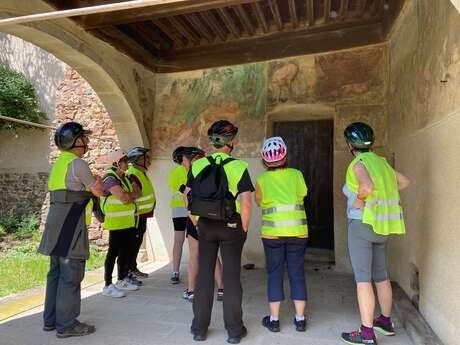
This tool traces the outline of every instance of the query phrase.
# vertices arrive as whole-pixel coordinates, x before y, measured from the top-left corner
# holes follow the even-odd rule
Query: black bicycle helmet
[[[149,152],[149,149],[141,147],[134,147],[128,151],[128,156],[127,154],[128,160],[129,162],[134,163],[140,158]]]
[[[187,157],[190,160],[192,160],[196,158],[201,158],[205,156],[206,154],[207,153],[203,150],[197,147],[187,147],[186,149],[185,147],[184,153],[183,155]]]
[[[186,151],[187,147],[181,146],[175,149],[172,154],[172,158],[174,162],[180,165],[182,162],[183,156]]]
[[[69,122],[63,124],[58,127],[55,133],[54,137],[54,141],[57,147],[61,150],[69,150],[75,147],[75,141],[80,137],[93,133],[89,130],[84,130],[81,124],[74,122]]]
[[[345,129],[344,134],[345,137],[352,147],[356,149],[369,149],[373,145],[374,141],[374,133],[371,127],[364,123],[360,122],[356,122],[351,124]]]
[[[220,120],[213,123],[208,130],[208,137],[214,147],[219,148],[223,147],[235,137],[238,132],[238,128],[231,123],[230,121],[226,120]]]

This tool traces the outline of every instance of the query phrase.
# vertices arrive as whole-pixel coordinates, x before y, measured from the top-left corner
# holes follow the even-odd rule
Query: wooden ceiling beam
[[[225,31],[217,21],[212,12],[208,11],[203,11],[205,12],[200,12],[199,14],[201,17],[207,24],[223,42],[227,40],[227,35]]]
[[[357,11],[356,15],[358,16],[362,16],[364,13],[366,8],[367,2],[367,0],[358,0],[357,5]]]
[[[199,37],[192,31],[187,29],[182,23],[179,18],[173,17],[168,17],[167,20],[175,27],[177,31],[189,41],[191,45],[197,45],[201,42],[200,37]]]
[[[388,10],[384,10],[383,21],[383,34],[385,38],[388,38],[394,26],[394,23],[398,17],[401,12],[401,11],[405,4],[408,0],[387,0]],[[383,10],[383,6],[382,4],[382,8]]]
[[[292,23],[294,28],[297,28],[298,26],[298,19],[297,15],[296,6],[295,0],[289,0],[288,2],[290,15]]]
[[[197,16],[197,14],[195,13],[185,14],[184,16],[186,19],[198,33],[208,41],[208,43],[212,43],[213,42],[213,38],[212,33],[210,33]]]
[[[168,37],[173,41],[174,45],[178,47],[179,48],[181,48],[185,46],[183,41],[174,33],[171,31],[169,26],[165,24],[159,19],[153,19],[152,22]]]
[[[377,16],[383,12],[384,0],[374,0],[373,4],[372,5],[371,16]]]
[[[237,40],[240,36],[240,33],[233,20],[225,8],[218,8],[217,10],[221,18],[227,27],[228,29]]]
[[[128,30],[135,35],[138,35],[143,40],[147,42],[151,45],[157,50],[165,50],[169,49],[171,45],[166,43],[164,39],[159,38],[159,35],[156,35],[152,32],[153,30],[146,27],[145,23],[133,23],[130,25],[125,27],[124,31]],[[130,35],[134,37],[133,34]]]
[[[125,55],[126,55],[147,68],[153,71],[157,70],[156,69],[156,64],[160,61],[152,53],[152,52],[145,49],[142,45],[119,29],[115,27],[109,27],[111,28],[106,28],[91,30],[90,33],[102,40],[106,42]]]
[[[120,11],[104,14],[91,15],[83,17],[83,26],[88,29],[101,27],[155,19],[172,16],[182,15],[195,12],[207,11],[212,9],[216,9],[225,7],[251,3],[259,0],[159,0],[157,4],[143,8]]]
[[[308,24],[310,27],[314,25],[315,25],[315,21],[314,4],[314,0],[306,0],[306,16]]]
[[[331,16],[330,18],[331,8],[331,0],[324,0],[324,15],[323,13],[324,22],[326,23],[330,22]]]
[[[278,6],[277,0],[269,0],[269,6],[273,16],[276,24],[279,31],[282,31],[283,29],[283,21],[282,21]]]
[[[370,24],[350,27],[344,23],[336,23],[332,24],[342,24],[342,28],[331,31],[315,27],[288,33],[284,32],[277,32],[263,37],[251,38],[223,43],[204,49],[204,47],[197,47],[181,51],[177,51],[161,56],[161,60],[157,66],[157,72],[165,73],[232,65],[244,63],[249,63],[293,56],[333,51],[374,44],[382,42],[381,24],[377,22]],[[161,61],[167,62],[164,66]]]
[[[256,2],[251,4],[252,9],[255,14],[260,27],[265,34],[269,32],[269,30],[266,19],[260,4],[259,2]]]
[[[238,5],[234,7],[236,13],[239,19],[246,31],[250,36],[253,36],[255,32],[254,28],[248,17],[246,12],[242,5]]]
[[[344,20],[347,18],[349,6],[349,0],[341,0],[339,12],[339,16],[340,20]]]

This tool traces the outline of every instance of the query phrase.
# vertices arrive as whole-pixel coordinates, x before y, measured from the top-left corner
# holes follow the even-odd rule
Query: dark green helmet
[[[372,128],[368,125],[364,123],[360,122],[356,122],[351,124],[345,129],[344,134],[345,137],[352,147],[356,149],[369,149],[373,145],[374,141],[374,134]]]

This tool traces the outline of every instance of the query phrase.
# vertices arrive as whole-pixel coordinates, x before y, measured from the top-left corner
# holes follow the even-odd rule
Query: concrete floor
[[[154,271],[139,291],[130,293],[126,298],[117,300],[104,297],[100,293],[103,284],[99,283],[85,289],[80,320],[97,325],[97,330],[95,334],[81,338],[57,339],[54,332],[46,333],[42,331],[41,306],[0,324],[0,345],[22,345],[75,344],[98,345],[195,344],[189,331],[192,315],[191,304],[179,298],[185,286],[184,283],[174,286],[169,283],[169,266],[159,267],[154,265],[149,268]],[[263,269],[244,271],[242,275],[244,298],[244,320],[249,332],[241,344],[267,345],[284,344],[331,345],[343,343],[339,340],[340,333],[345,330],[354,330],[360,324],[357,311],[354,283],[350,275],[334,273],[325,266],[309,265],[307,275],[309,298],[308,316],[309,322],[307,332],[301,333],[295,331],[292,324],[293,308],[289,303],[285,304],[282,312],[280,333],[271,333],[261,326],[260,322],[262,317],[267,314],[265,274]],[[225,344],[226,333],[223,327],[221,302],[216,302],[206,344]],[[412,345],[411,341],[399,321],[395,320],[397,335],[393,337],[379,337],[379,345]]]

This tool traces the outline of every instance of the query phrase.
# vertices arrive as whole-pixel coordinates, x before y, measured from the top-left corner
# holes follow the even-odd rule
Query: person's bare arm
[[[109,192],[124,204],[131,203],[139,196],[137,192],[127,192],[122,189],[120,185],[116,185],[109,188]]]
[[[410,180],[406,176],[402,174],[397,171],[395,171],[398,187],[399,190],[402,190],[407,188],[410,184]]]
[[[374,189],[374,185],[366,168],[363,163],[358,163],[353,167],[353,171],[358,180],[359,185],[357,199],[353,205],[354,208],[364,208],[364,202],[365,198],[371,194]]]
[[[259,183],[256,183],[255,200],[256,204],[260,207],[260,206],[262,199],[263,195],[262,197],[262,191],[259,185],[257,184]]]
[[[249,230],[249,226],[252,208],[252,200],[251,193],[252,192],[249,191],[239,194],[241,207],[240,213],[241,217],[243,230],[246,232]]]
[[[96,175],[95,177],[96,181],[90,188],[90,190],[94,196],[98,197],[103,196],[104,192],[102,179],[100,176]]]

